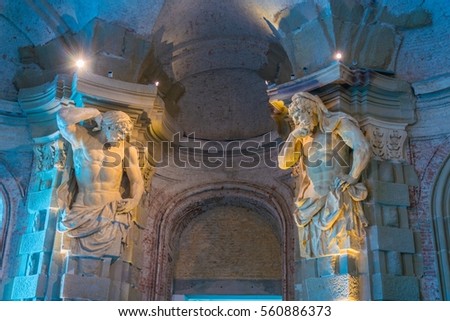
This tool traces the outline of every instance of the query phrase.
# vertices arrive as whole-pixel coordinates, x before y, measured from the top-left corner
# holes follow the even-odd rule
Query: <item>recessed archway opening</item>
[[[280,271],[277,288],[281,289],[274,293],[281,294],[283,300],[292,300],[294,296],[293,286],[294,272],[294,257],[293,253],[295,245],[294,224],[288,205],[276,190],[259,189],[253,185],[245,184],[236,184],[228,182],[217,183],[198,186],[177,194],[177,199],[167,204],[168,205],[157,214],[161,216],[160,224],[149,237],[149,242],[157,242],[158,246],[154,252],[149,252],[146,256],[145,266],[149,266],[146,277],[150,281],[146,285],[148,300],[176,300],[175,295],[186,295],[189,291],[181,291],[179,284],[175,284],[179,275],[175,273],[183,240],[183,232],[188,233],[191,223],[195,224],[198,217],[218,207],[240,207],[242,211],[247,212],[247,217],[260,223],[263,229],[273,235],[272,240],[276,239],[279,253],[276,257]],[[226,293],[236,295],[245,295],[230,291],[215,292],[209,288],[208,293],[192,290],[190,295],[212,294],[217,295]],[[264,250],[262,246],[253,240],[255,250]],[[211,217],[220,217],[219,213]],[[254,290],[255,295],[262,295]],[[193,252],[192,259],[197,258]],[[259,293],[269,293],[261,291]],[[248,295],[252,292],[248,291]]]
[[[175,255],[173,285],[173,293],[177,295],[190,295],[217,295],[240,296],[245,295],[254,297],[259,296],[282,297],[282,244],[280,238],[280,232],[272,218],[266,214],[249,207],[237,205],[221,205],[206,208],[190,222],[181,233]],[[215,297],[209,296],[208,300]]]

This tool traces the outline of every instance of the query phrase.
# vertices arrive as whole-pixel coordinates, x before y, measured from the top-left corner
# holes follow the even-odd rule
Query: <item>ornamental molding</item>
[[[405,148],[405,144],[407,137],[407,133],[405,129],[408,123],[391,123],[368,117],[360,121],[360,125],[361,129],[371,145],[372,155],[373,158],[379,160],[397,162],[406,162]]]
[[[283,100],[290,99],[292,95],[299,91],[312,91],[323,87],[330,84],[336,84],[363,87],[371,85],[383,90],[394,92],[407,92],[411,90],[409,83],[405,82],[393,77],[384,75],[373,70],[361,68],[351,68],[340,62],[334,62],[328,66],[311,74],[274,87],[267,90],[268,95],[278,100]]]
[[[157,96],[157,88],[155,85],[151,84],[146,85],[126,82],[85,72],[81,72],[74,76],[74,82],[76,82],[76,91],[83,96],[84,99],[100,101],[104,101],[109,103],[143,110],[147,112],[150,112]]]
[[[36,172],[40,172],[52,170],[54,168],[63,169],[66,163],[69,147],[66,141],[60,138],[51,141],[41,142],[35,142],[34,148],[35,158],[35,162]]]

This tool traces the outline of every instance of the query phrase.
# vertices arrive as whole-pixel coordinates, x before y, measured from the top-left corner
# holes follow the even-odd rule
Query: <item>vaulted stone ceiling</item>
[[[111,36],[110,43],[119,43],[118,48],[122,47],[122,40],[127,38],[129,34],[144,39],[150,37],[152,28],[164,1],[160,0],[135,0],[131,1],[121,0],[110,1],[106,0],[91,1],[87,0],[1,0],[0,5],[0,31],[2,46],[0,50],[2,62],[0,66],[2,77],[0,77],[1,98],[15,99],[16,89],[13,82],[18,71],[34,71],[33,75],[38,78],[47,70],[59,70],[61,64],[71,63],[69,54],[78,55],[77,49],[81,46],[90,54],[94,53],[98,57],[110,55],[114,56],[116,52],[109,53],[107,48],[102,52],[97,48],[102,46],[95,38],[101,38],[101,31],[97,24],[115,26],[127,35],[110,33],[102,36]],[[43,53],[38,59],[34,56],[42,49]],[[33,50],[19,50],[27,47]]]
[[[140,83],[160,82],[160,91],[165,100],[168,117],[186,133],[195,132],[198,138],[213,139],[243,139],[260,135],[271,130],[273,125],[267,107],[265,80],[278,83],[287,81],[292,74],[299,77],[322,68],[330,63],[336,50],[343,50],[345,64],[357,67],[367,67],[395,73],[408,79],[416,80],[437,72],[436,66],[429,70],[433,64],[427,59],[430,50],[436,49],[436,57],[443,67],[438,72],[448,72],[449,48],[444,44],[450,34],[444,20],[448,9],[444,1],[294,0],[221,1],[175,0],[100,0],[96,1],[56,0],[2,0],[0,4],[0,25],[2,45],[0,49],[0,99],[16,100],[17,88],[33,86],[51,80],[56,73],[73,71],[73,59],[80,55],[88,59],[90,71],[104,76],[112,70],[116,79]],[[408,52],[412,41],[429,37],[428,41],[412,54]]]

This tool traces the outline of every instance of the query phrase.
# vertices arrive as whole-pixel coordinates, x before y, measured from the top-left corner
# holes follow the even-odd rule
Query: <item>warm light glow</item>
[[[91,63],[89,54],[83,50],[79,50],[76,52],[72,52],[68,49],[65,49],[65,55],[68,63],[66,64],[70,65],[70,68],[74,69],[78,72],[86,71],[90,69],[90,67]]]
[[[341,256],[344,255],[349,255],[354,257],[358,257],[360,254],[361,253],[357,250],[349,248],[341,250],[340,251],[339,255]]]
[[[78,59],[76,62],[76,64],[77,68],[81,69],[82,68],[85,66],[85,61],[82,59]]]
[[[156,85],[158,88],[159,84],[159,81],[156,81],[155,83],[155,87]]]
[[[337,60],[341,60],[343,56],[341,52],[340,53],[339,51],[335,53],[335,59]]]

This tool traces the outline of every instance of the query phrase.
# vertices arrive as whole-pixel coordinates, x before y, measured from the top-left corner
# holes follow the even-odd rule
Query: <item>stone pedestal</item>
[[[318,301],[349,300],[354,301],[360,299],[360,271],[358,268],[359,252],[352,252],[318,258],[304,259],[299,259],[296,264],[297,268],[296,281],[296,297],[311,301]]]

